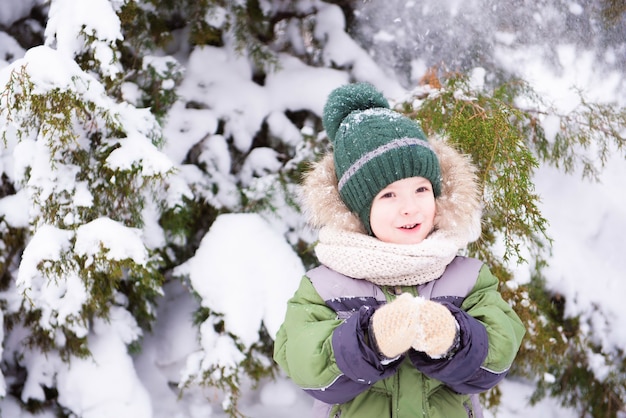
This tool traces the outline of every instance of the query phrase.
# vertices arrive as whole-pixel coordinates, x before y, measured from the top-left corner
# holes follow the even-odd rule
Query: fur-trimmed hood
[[[482,207],[475,169],[468,158],[457,151],[441,139],[430,140],[439,160],[442,179],[442,193],[436,200],[437,209],[435,221],[436,230],[454,237],[462,247],[479,238],[481,231],[481,217]],[[320,161],[313,163],[310,171],[306,173],[301,190],[301,201],[304,212],[310,225],[315,228],[329,227],[345,231],[367,234],[357,215],[351,212],[341,200],[338,190],[332,152],[328,152]]]

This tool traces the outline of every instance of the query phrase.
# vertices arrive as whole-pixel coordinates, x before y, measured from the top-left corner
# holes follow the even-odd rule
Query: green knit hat
[[[368,232],[372,233],[369,220],[371,207],[374,197],[386,186],[401,179],[418,176],[428,179],[432,184],[435,197],[439,196],[441,192],[440,166],[436,155],[418,123],[390,109],[389,103],[382,94],[371,85],[366,83],[357,83],[341,86],[330,93],[323,112],[323,121],[324,127],[333,145],[335,167],[341,199],[351,211],[357,214]]]

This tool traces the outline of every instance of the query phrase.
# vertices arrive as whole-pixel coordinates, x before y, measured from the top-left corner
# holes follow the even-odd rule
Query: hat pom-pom
[[[354,111],[365,110],[373,108],[390,108],[389,104],[381,92],[377,90],[374,86],[368,83],[356,83],[342,86],[332,91],[329,96],[323,111],[323,125],[330,140],[334,143],[336,134],[344,118]]]

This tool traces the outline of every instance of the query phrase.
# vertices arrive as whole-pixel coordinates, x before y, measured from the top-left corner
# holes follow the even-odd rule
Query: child
[[[316,255],[322,265],[308,272],[288,304],[286,317],[276,337],[274,358],[288,376],[314,398],[314,417],[369,418],[477,417],[482,415],[476,395],[503,380],[519,348],[525,329],[519,318],[498,292],[498,282],[486,265],[475,259],[461,257],[456,254],[480,235],[481,198],[471,162],[443,142],[428,142],[417,123],[392,110],[382,94],[369,84],[359,83],[340,87],[331,93],[324,109],[323,124],[333,145],[332,155],[327,155],[306,175],[303,185],[303,205],[312,225],[320,229]]]

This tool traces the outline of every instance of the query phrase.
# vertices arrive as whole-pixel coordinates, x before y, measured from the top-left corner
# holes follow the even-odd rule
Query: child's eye
[[[392,192],[388,192],[383,194],[379,197],[382,199],[385,198],[389,198],[393,197],[393,193]]]
[[[423,187],[420,187],[416,189],[416,193],[423,193],[429,191],[429,188],[425,186],[421,186]]]

